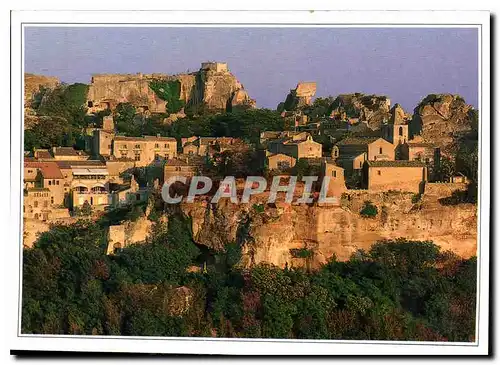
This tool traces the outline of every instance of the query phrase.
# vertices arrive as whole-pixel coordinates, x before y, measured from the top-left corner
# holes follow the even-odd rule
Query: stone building
[[[344,169],[336,164],[335,160],[327,158],[322,160],[321,169],[321,181],[324,181],[324,179],[327,175],[329,178],[329,183],[327,189],[327,197],[333,197],[337,199],[340,205],[340,198],[343,192],[347,190],[345,182]]]
[[[296,158],[283,154],[277,154],[269,153],[267,157],[267,168],[270,170],[275,170],[284,171],[289,169],[296,165]]]
[[[427,181],[427,168],[424,162],[416,161],[395,160],[397,161],[365,161],[363,168],[363,187],[371,191],[384,191],[395,190],[418,193],[424,193],[425,185]]]
[[[176,176],[181,176],[189,178],[196,175],[203,164],[202,159],[191,156],[179,156],[179,158],[175,158],[169,159],[165,162],[164,169],[164,181],[166,181],[170,178]]]
[[[52,147],[51,151],[53,156],[55,160],[63,160],[67,161],[74,160],[86,160],[90,158],[88,154],[83,151],[77,150],[71,147]]]
[[[72,180],[71,184],[72,200],[71,198],[73,208],[83,206],[86,201],[94,208],[100,210],[109,205],[109,185],[108,172],[105,167],[98,166],[96,167],[72,167]]]
[[[333,147],[332,151],[333,155],[337,154],[336,159],[338,165],[343,167],[347,176],[351,176],[353,174],[360,174],[365,161],[395,160],[395,154],[394,145],[383,139],[384,138],[376,137],[349,137],[342,140]]]
[[[322,144],[315,142],[310,134],[306,132],[301,132],[290,137],[286,137],[267,141],[267,147],[268,151],[274,154],[284,154],[293,157],[297,160],[301,158],[322,158]]]
[[[168,160],[177,156],[177,142],[175,138],[170,137],[152,136],[134,137],[116,136],[113,141],[113,156],[116,158],[128,158],[134,159],[137,167],[144,167],[159,159],[164,159]]]
[[[211,71],[221,73],[225,73],[229,72],[228,66],[227,63],[223,62],[203,62],[201,65],[201,70],[207,71]]]
[[[47,188],[51,193],[51,200],[53,205],[63,205],[65,196],[64,185],[64,178],[56,162],[50,161],[24,161],[24,189],[35,188]]]

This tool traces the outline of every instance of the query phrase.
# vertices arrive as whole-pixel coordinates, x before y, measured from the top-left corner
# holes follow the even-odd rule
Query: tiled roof
[[[79,156],[88,155],[83,151],[73,149],[75,148],[70,147],[54,147],[53,152],[54,156]]]
[[[408,146],[411,148],[412,147],[434,147],[436,146],[430,143],[418,142],[408,142]]]
[[[62,179],[63,177],[58,165],[56,163],[52,162],[46,162],[48,163],[43,163],[40,167],[41,172],[42,176],[46,179]]]
[[[426,165],[425,163],[418,161],[400,160],[396,160],[394,161],[368,161],[369,168],[370,167],[425,167]]]
[[[35,150],[36,158],[41,159],[39,158],[48,159],[52,159],[53,157],[48,150]]]
[[[59,161],[54,161],[59,167],[61,169],[70,169],[73,167],[93,167],[98,166],[106,168],[105,167],[105,163],[99,160],[81,160],[83,161],[76,160],[74,161],[63,160]]]
[[[344,139],[337,143],[337,145],[368,145],[381,138],[382,137],[376,136],[371,136],[369,137],[349,137]]]
[[[165,165],[166,166],[190,166],[192,165],[183,160],[175,158],[171,159],[166,160]]]
[[[155,140],[162,141],[177,142],[176,138],[172,137],[156,136],[144,136],[142,137],[146,140],[157,141]]]

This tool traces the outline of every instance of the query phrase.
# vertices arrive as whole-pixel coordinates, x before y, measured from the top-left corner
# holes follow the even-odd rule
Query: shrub
[[[412,200],[411,200],[413,204],[414,204],[418,203],[421,199],[421,197],[422,197],[420,193],[416,194],[415,193],[412,197]]]
[[[313,250],[305,248],[301,248],[297,249],[290,249],[290,254],[295,258],[308,258],[313,256]]]
[[[253,208],[256,212],[262,214],[260,213],[264,213],[265,208],[263,204],[253,204]]]
[[[378,210],[376,206],[371,203],[373,202],[369,201],[365,201],[364,205],[360,212],[360,215],[363,217],[368,218],[372,218],[376,216],[378,214]]]

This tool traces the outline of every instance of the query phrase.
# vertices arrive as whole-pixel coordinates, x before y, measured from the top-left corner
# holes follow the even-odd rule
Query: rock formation
[[[31,103],[38,92],[45,88],[52,89],[56,87],[60,82],[58,78],[54,77],[25,73],[24,78],[25,86],[24,84],[25,107],[31,107]]]
[[[36,113],[33,107],[34,100],[38,99],[37,97],[41,97],[40,92],[46,89],[52,89],[61,83],[58,78],[54,77],[24,73],[24,80],[25,84],[24,89],[24,104],[25,118],[24,129],[30,128],[33,125],[38,122],[39,118]]]
[[[89,89],[88,100],[89,113],[108,108],[114,109],[120,103],[129,102],[141,110],[156,113],[163,113],[169,110],[167,103],[159,98],[149,86],[150,82],[154,80],[171,81],[180,81],[180,93],[179,98],[186,103],[186,106],[196,109],[202,107],[209,110],[224,111],[240,105],[255,107],[255,101],[249,97],[243,86],[227,68],[227,64],[223,63],[208,62],[203,64],[198,72],[175,75],[158,74],[116,75],[94,75]]]
[[[463,135],[477,128],[477,121],[474,108],[466,103],[464,99],[458,95],[446,94],[431,94],[422,100],[415,109],[410,125],[410,133],[412,136],[419,135],[427,142],[436,144],[445,152],[451,152],[454,148],[455,142]]]
[[[287,96],[284,103],[280,103],[277,109],[280,113],[284,111],[293,111],[301,108],[305,106],[311,105],[312,99],[316,92],[316,82],[299,82],[296,88],[291,90]]]
[[[338,119],[358,118],[360,122],[364,122],[372,129],[379,129],[384,121],[388,121],[391,116],[390,109],[390,99],[385,96],[369,95],[365,95],[361,93],[357,93],[353,94],[341,94],[335,99],[331,106],[331,116]]]
[[[346,260],[359,249],[368,250],[376,241],[402,237],[412,240],[431,240],[445,250],[451,250],[464,257],[469,257],[476,254],[477,206],[470,204],[462,204],[454,206],[441,206],[436,199],[450,194],[450,188],[444,184],[437,184],[441,186],[428,188],[430,192],[418,203],[412,203],[412,193],[387,193],[369,194],[365,192],[352,192],[345,195],[341,206],[331,207],[296,205],[283,203],[269,206],[265,203],[263,211],[254,209],[256,201],[238,205],[222,200],[215,206],[201,202],[181,205],[184,213],[192,219],[193,238],[197,242],[215,249],[222,249],[227,242],[238,242],[242,245],[243,259],[242,264],[247,267],[260,262],[270,263],[283,267],[311,265],[316,268],[334,255],[340,260]],[[378,206],[379,213],[375,219],[363,218],[358,214],[366,199]],[[313,257],[308,263],[303,259],[293,257],[290,250],[304,248],[314,251]]]

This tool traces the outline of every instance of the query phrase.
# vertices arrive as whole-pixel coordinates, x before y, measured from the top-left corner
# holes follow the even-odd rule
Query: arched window
[[[399,136],[403,136],[403,128],[401,125],[399,128]]]

